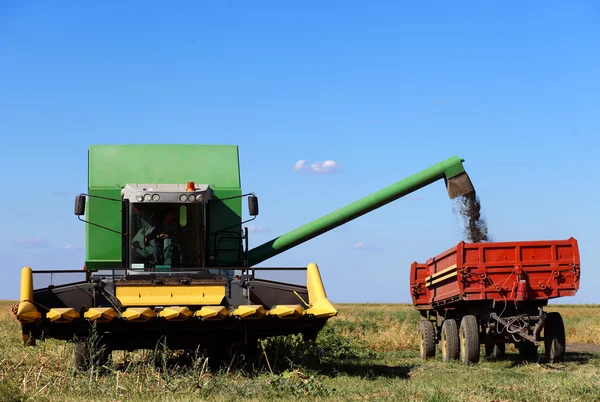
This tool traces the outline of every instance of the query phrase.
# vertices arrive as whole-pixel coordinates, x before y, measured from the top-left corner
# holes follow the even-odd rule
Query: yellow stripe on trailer
[[[426,282],[426,287],[429,287],[437,283],[444,281],[453,277],[457,276],[457,271],[455,271],[442,276],[437,278],[430,282]]]
[[[184,321],[191,317],[193,314],[188,307],[166,307],[159,313],[159,317],[164,318],[169,321]]]
[[[131,307],[121,314],[122,318],[128,321],[137,322],[144,322],[149,320],[155,317],[155,313],[149,308],[135,308]]]
[[[229,314],[227,308],[224,306],[203,306],[201,309],[196,311],[194,315],[199,318],[206,320],[221,320],[227,318]]]
[[[52,308],[46,313],[46,317],[52,322],[63,323],[74,321],[72,320],[79,318],[79,313],[72,308]]]
[[[105,322],[109,322],[118,317],[117,313],[114,309],[109,307],[107,308],[103,308],[95,307],[90,309],[84,313],[84,317],[92,321],[101,322],[101,323]]]
[[[266,311],[262,305],[242,305],[233,311],[233,317],[239,317],[243,319],[258,319],[264,317],[266,313]]]
[[[274,316],[283,319],[294,319],[302,316],[303,311],[302,306],[298,305],[275,305],[272,309],[268,311],[267,315]]]
[[[454,270],[456,270],[457,266],[458,265],[454,264],[438,272],[434,273],[426,278],[425,280],[426,282],[430,282],[430,281],[445,275]]]
[[[205,305],[216,305],[221,303],[224,298],[226,293],[226,289],[224,285],[165,285],[157,286],[117,285],[116,296],[122,305],[127,306],[138,306]]]

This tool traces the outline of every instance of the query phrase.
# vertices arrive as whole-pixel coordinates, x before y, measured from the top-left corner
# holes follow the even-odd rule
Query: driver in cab
[[[144,238],[144,242],[147,247],[148,243],[161,235],[165,235],[169,237],[174,239],[177,235],[180,227],[176,220],[176,216],[174,211],[170,209],[166,214],[162,220],[157,222],[157,223],[151,231],[147,233]]]

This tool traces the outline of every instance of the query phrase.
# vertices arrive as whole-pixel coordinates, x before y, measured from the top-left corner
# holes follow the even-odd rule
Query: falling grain
[[[455,210],[461,219],[466,239],[467,242],[477,243],[490,241],[488,233],[487,223],[481,214],[481,206],[479,198],[474,190],[456,199],[456,202],[454,206]]]

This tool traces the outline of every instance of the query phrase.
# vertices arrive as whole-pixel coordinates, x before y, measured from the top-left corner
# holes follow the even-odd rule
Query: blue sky
[[[18,298],[20,268],[26,264],[36,269],[80,269],[84,258],[84,225],[73,216],[73,196],[86,190],[87,147],[96,143],[198,143],[239,145],[243,190],[258,193],[261,209],[249,245],[255,246],[455,154],[466,159],[465,165],[479,193],[491,234],[499,241],[578,238],[582,265],[582,285],[578,295],[560,302],[599,303],[600,267],[595,256],[600,242],[599,174],[600,6],[596,1],[505,2],[501,5],[479,2],[330,2],[244,2],[231,0],[208,2],[100,2],[92,3],[4,1],[0,3],[0,164],[3,184],[0,205],[5,213],[0,234],[0,254],[4,277],[0,284],[0,298]],[[313,261],[319,264],[329,297],[335,302],[410,302],[408,272],[412,261],[423,261],[457,244],[463,237],[441,181],[267,261],[264,266],[303,266]],[[338,164],[330,173],[312,173],[309,166],[329,160]],[[292,167],[302,159],[309,168],[296,171]]]

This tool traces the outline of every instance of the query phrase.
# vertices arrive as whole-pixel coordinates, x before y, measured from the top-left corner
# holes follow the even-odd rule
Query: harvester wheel
[[[86,341],[75,341],[74,344],[74,358],[73,362],[76,369],[86,371],[89,367],[89,349]]]
[[[461,359],[464,364],[477,363],[480,357],[480,352],[479,329],[477,318],[473,315],[467,315],[462,318],[460,328],[460,353]]]
[[[435,354],[435,331],[434,326],[432,322],[428,320],[421,320],[419,326],[420,350],[420,355],[422,359],[434,358]]]
[[[441,342],[440,340],[442,355],[442,360],[446,362],[458,359],[460,354],[460,347],[459,340],[458,327],[457,322],[453,319],[448,319],[443,322],[441,334]]]
[[[226,343],[222,342],[218,342],[211,346],[207,351],[208,357],[208,365],[211,372],[217,372],[224,364],[228,363],[229,351]]]
[[[566,347],[566,337],[564,323],[559,312],[551,312],[547,314],[544,329],[544,334],[545,352],[548,359],[552,362],[558,362],[563,360]]]
[[[88,340],[85,339],[74,342],[74,357],[73,362],[75,367],[80,370],[84,371],[88,370],[93,366],[101,367],[108,364],[112,356],[112,350],[108,344],[104,343],[98,345],[98,350],[94,350],[91,354],[88,343]]]

